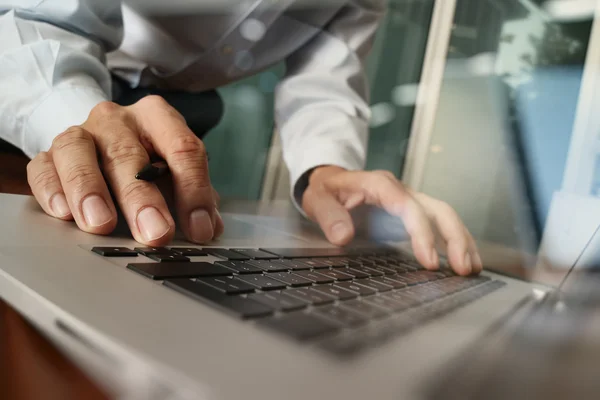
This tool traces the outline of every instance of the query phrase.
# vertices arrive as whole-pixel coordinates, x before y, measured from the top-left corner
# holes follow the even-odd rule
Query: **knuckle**
[[[107,101],[103,101],[95,106],[90,113],[90,117],[104,117],[116,114],[121,112],[122,107],[117,104],[113,102]]]
[[[105,167],[109,169],[113,169],[121,165],[133,162],[140,164],[145,162],[148,158],[147,152],[139,142],[131,141],[126,141],[112,140],[106,147],[103,152],[102,156]]]
[[[81,193],[85,192],[89,190],[94,186],[97,175],[95,169],[92,165],[87,165],[81,164],[70,167],[64,181],[66,185],[73,187],[75,192]]]
[[[132,204],[137,205],[146,203],[150,203],[150,196],[148,196],[148,187],[146,182],[140,181],[134,180],[136,181],[131,181],[122,186],[118,191],[118,195],[120,203]]]
[[[136,104],[137,105],[143,108],[166,108],[170,107],[167,101],[162,97],[158,95],[148,95],[139,100]]]
[[[374,180],[373,178],[374,184],[375,184],[380,187],[383,187],[388,188],[393,187],[390,185],[396,185],[395,179],[395,177],[393,182],[390,178],[390,177],[384,174],[376,174]]]
[[[78,126],[74,126],[69,128],[62,133],[55,137],[52,144],[52,150],[59,151],[71,148],[71,147],[87,143],[93,144],[93,141],[91,137],[82,127]]]
[[[52,186],[60,184],[57,176],[54,171],[49,169],[46,169],[34,175],[28,175],[29,185],[34,188],[45,187]]]
[[[446,215],[454,218],[458,218],[458,215],[454,209],[451,205],[444,201],[438,200],[436,207],[438,211],[439,212]]]
[[[378,171],[374,171],[374,173],[383,178],[389,180],[395,181],[397,180],[395,175],[391,172],[386,170],[376,170]]]
[[[208,179],[208,175],[199,169],[190,169],[188,174],[179,180],[178,185],[179,190],[183,193],[193,193],[196,191],[200,191],[204,190],[210,186],[210,180]]]
[[[202,141],[192,134],[183,134],[175,137],[172,142],[170,152],[176,162],[183,162],[191,160],[204,162],[206,158],[206,150]]]
[[[51,164],[51,162],[49,162],[49,157],[47,152],[40,152],[30,161],[28,163],[26,167],[27,175],[31,175],[31,174],[35,173],[36,170],[42,168],[49,163]]]

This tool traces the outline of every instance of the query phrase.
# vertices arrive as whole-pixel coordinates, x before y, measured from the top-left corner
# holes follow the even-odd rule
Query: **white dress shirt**
[[[69,127],[83,123],[94,106],[111,98],[111,72],[128,80],[132,86],[158,85],[162,87],[193,91],[212,89],[259,72],[282,60],[286,61],[287,73],[276,89],[275,107],[276,123],[282,138],[285,160],[290,170],[293,187],[304,173],[319,165],[335,165],[352,170],[364,168],[370,112],[364,63],[387,0],[357,0],[339,1],[318,9],[303,9],[292,7],[296,0],[257,0],[243,1],[227,11],[176,17],[148,17],[123,5],[121,0],[0,0],[0,137],[20,148],[30,157],[49,149],[54,138]]]

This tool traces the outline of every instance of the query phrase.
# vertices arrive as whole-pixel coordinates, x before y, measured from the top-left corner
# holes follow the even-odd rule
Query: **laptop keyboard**
[[[218,308],[238,318],[251,320],[262,327],[302,342],[309,342],[331,353],[349,356],[398,336],[469,303],[503,286],[504,282],[486,277],[459,277],[446,266],[438,271],[427,271],[411,257],[391,249],[276,249],[152,248],[94,247],[91,251],[105,257],[119,257],[144,256],[152,260],[128,263],[127,268],[149,279],[160,281],[166,286],[190,297]],[[212,263],[189,259],[209,255],[221,259]]]

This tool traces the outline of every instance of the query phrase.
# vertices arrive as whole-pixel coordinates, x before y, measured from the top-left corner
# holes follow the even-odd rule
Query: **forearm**
[[[364,169],[368,139],[368,123],[370,118],[369,97],[369,87],[364,68],[364,64],[380,20],[385,10],[385,0],[373,0],[369,2],[354,1],[340,12],[321,34],[287,60],[288,72],[276,92],[276,116],[283,143],[285,160],[289,168],[294,194],[294,200],[298,205],[303,183],[307,172],[321,165],[334,165],[349,170]]]

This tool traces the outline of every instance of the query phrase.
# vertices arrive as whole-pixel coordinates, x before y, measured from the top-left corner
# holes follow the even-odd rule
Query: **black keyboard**
[[[362,249],[269,249],[153,248],[94,247],[92,251],[105,257],[128,257],[142,255],[151,260],[129,263],[128,268],[150,279],[163,281],[164,285],[188,296],[218,308],[238,318],[252,320],[262,327],[302,342],[308,342],[336,355],[352,355],[402,334],[435,318],[442,316],[503,286],[503,282],[485,277],[458,277],[447,266],[437,271],[427,271],[410,256],[388,248]],[[200,261],[196,258],[208,255],[223,259],[212,263]]]

